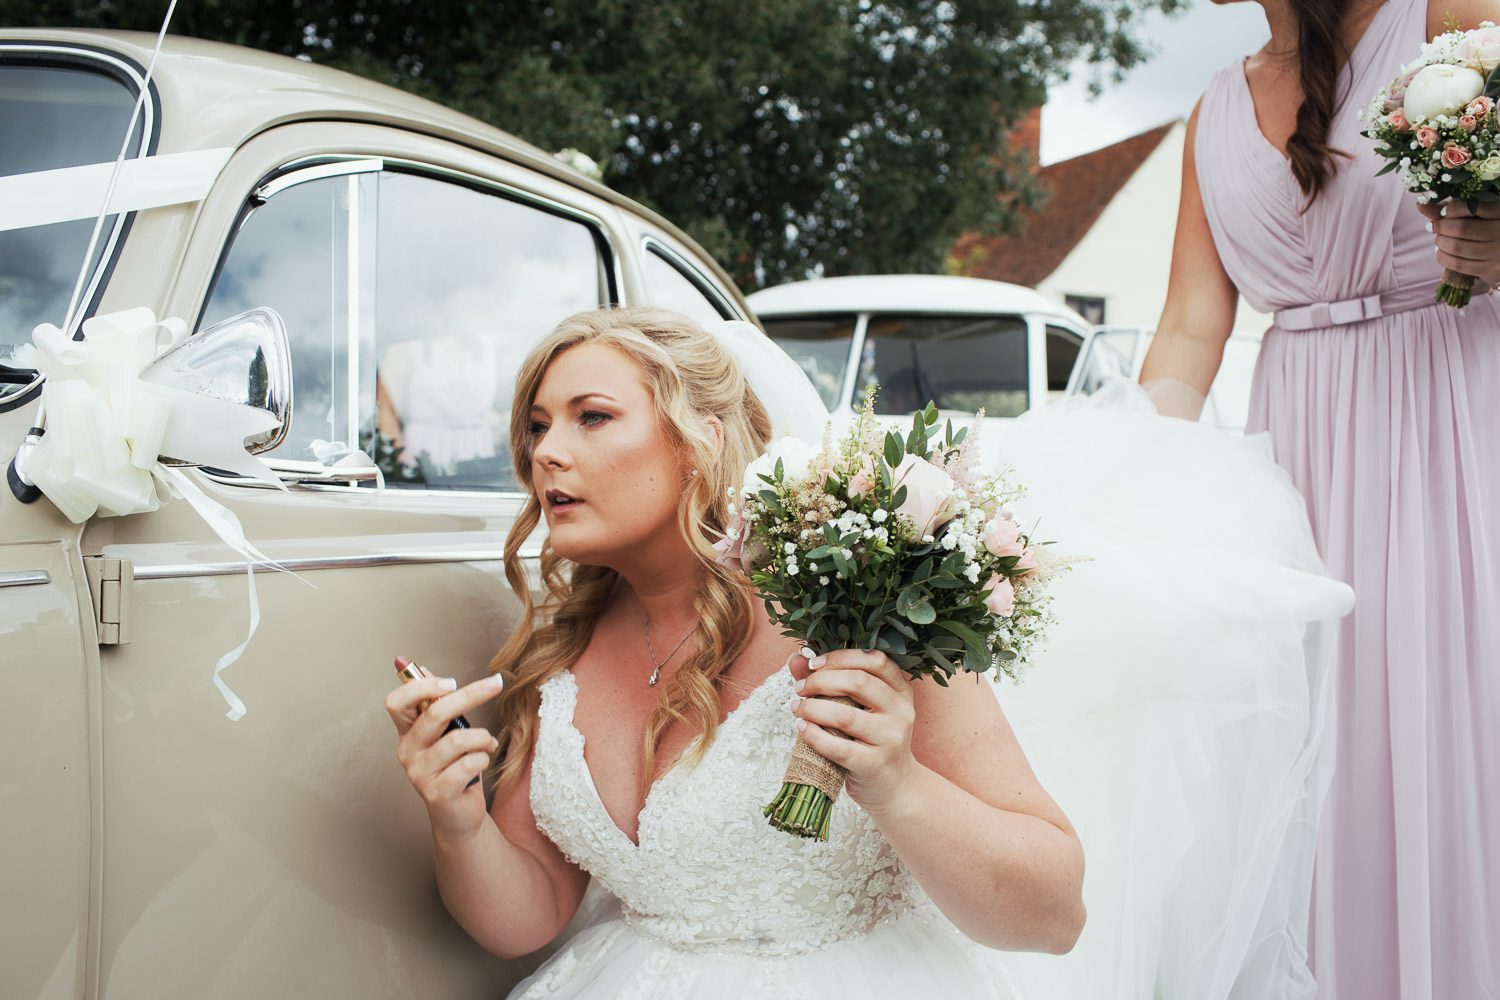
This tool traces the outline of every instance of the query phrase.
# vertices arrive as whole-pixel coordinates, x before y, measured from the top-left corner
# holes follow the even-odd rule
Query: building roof
[[[1020,232],[999,237],[982,237],[972,232],[961,237],[952,251],[964,275],[1034,286],[1046,279],[1091,229],[1104,210],[1177,123],[1173,121],[1092,152],[1037,169],[1037,176],[1052,192],[1043,210],[1023,213]]]

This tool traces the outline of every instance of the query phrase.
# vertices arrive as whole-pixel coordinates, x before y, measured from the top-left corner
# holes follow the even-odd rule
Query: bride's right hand
[[[452,678],[424,677],[402,685],[387,696],[385,705],[399,735],[396,758],[427,807],[434,833],[459,838],[477,832],[486,817],[486,804],[481,783],[475,781],[489,765],[500,745],[493,735],[481,726],[445,732],[450,721],[496,697],[503,687],[502,678],[496,673],[456,690]],[[421,703],[433,699],[424,710]]]

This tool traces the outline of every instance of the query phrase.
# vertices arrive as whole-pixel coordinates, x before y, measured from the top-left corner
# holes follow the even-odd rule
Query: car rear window
[[[122,82],[107,74],[77,67],[22,62],[0,64],[0,177],[112,161],[118,156],[136,95]],[[0,363],[9,362],[18,344],[29,342],[32,328],[42,322],[62,324],[94,225],[93,218],[0,231]],[[92,262],[111,251],[118,218],[106,218]],[[126,155],[139,155],[143,130],[138,122]]]
[[[876,414],[907,414],[934,402],[940,409],[973,412],[983,408],[990,417],[1014,417],[1027,410],[1029,381],[1026,321],[1022,317],[979,315],[966,316],[874,314],[868,320],[854,399],[858,399],[868,384],[880,385],[875,407]]]

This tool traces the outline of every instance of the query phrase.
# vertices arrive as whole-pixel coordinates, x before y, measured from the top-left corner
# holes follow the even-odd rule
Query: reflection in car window
[[[1027,325],[1023,318],[1010,316],[907,316],[877,315],[870,317],[861,357],[856,399],[871,382],[880,384],[875,409],[876,414],[906,414],[933,402],[942,409],[972,412],[982,408],[992,417],[1014,417],[1025,411],[1028,405]]]
[[[1046,329],[1046,359],[1048,400],[1065,395],[1070,377],[1078,357],[1083,338],[1076,331],[1050,325]]]
[[[22,63],[0,64],[0,177],[110,161],[118,156],[136,96],[115,78],[87,70]],[[0,232],[0,363],[9,362],[16,345],[29,341],[32,328],[42,322],[62,324],[94,225],[93,218]],[[94,262],[104,253],[117,218],[108,217],[103,227]],[[138,121],[126,154],[135,157],[140,151],[142,127]]]
[[[1138,333],[1134,331],[1122,331],[1104,332],[1095,333],[1090,340],[1076,392],[1080,395],[1090,395],[1097,391],[1108,379],[1119,377],[1131,378],[1133,372],[1133,361]]]
[[[650,248],[644,257],[646,278],[651,304],[676,311],[704,325],[733,317],[711,298],[673,261],[667,258],[654,248]]]
[[[258,304],[276,308],[285,318],[293,348],[294,416],[290,437],[271,457],[285,459],[325,459],[352,445],[373,456],[391,486],[512,491],[518,487],[509,456],[509,411],[517,367],[529,349],[565,317],[608,301],[607,262],[589,225],[518,201],[450,182],[390,170],[310,181],[285,189],[252,214],[236,239],[203,320],[204,326]],[[350,383],[350,340],[357,346],[353,388]]]
[[[781,317],[763,320],[766,332],[806,373],[828,409],[833,410],[839,403],[849,361],[851,343],[857,319],[851,314],[831,317]]]

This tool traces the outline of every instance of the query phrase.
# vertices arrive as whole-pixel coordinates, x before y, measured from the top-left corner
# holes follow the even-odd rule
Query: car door
[[[526,350],[566,314],[623,298],[612,207],[562,183],[474,151],[396,129],[353,123],[305,123],[269,130],[238,149],[197,215],[165,309],[201,328],[254,305],[277,309],[289,328],[294,376],[292,428],[268,459],[289,484],[285,491],[201,469],[189,473],[206,494],[234,515],[250,540],[285,569],[247,575],[244,562],[182,501],[150,514],[89,522],[81,550],[134,579],[121,606],[123,642],[100,648],[103,839],[99,995],[467,997],[502,991],[530,966],[489,957],[447,916],[435,891],[425,814],[392,757],[395,739],[382,705],[398,652],[460,682],[479,676],[514,624],[517,608],[499,563],[507,530],[522,505],[507,450],[510,379]],[[254,617],[260,624],[241,656],[218,675],[249,710],[235,723],[214,681],[216,661],[244,640]],[[117,274],[148,274],[153,246],[130,244]],[[105,308],[129,304],[130,289],[111,286]]]

